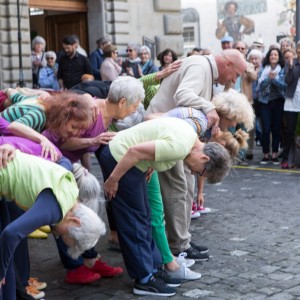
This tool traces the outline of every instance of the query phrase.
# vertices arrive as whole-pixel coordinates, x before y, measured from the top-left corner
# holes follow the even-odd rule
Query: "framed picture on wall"
[[[156,51],[155,42],[152,40],[144,36],[142,38],[142,44],[146,46],[150,49],[151,53],[151,57],[154,61],[156,53]]]

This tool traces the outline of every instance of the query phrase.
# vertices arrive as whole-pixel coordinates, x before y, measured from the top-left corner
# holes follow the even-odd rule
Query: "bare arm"
[[[139,161],[143,160],[154,161],[155,159],[155,141],[151,141],[132,146],[118,163],[109,177],[104,184],[104,189],[107,197],[110,201],[113,196],[114,198],[118,189],[118,183],[122,176],[130,169],[136,165]]]
[[[8,125],[7,129],[14,135],[26,138],[33,141],[40,143],[42,147],[42,151],[41,156],[47,158],[49,153],[52,161],[57,161],[60,157],[60,156],[57,152],[55,146],[44,136],[30,127],[18,122],[13,122]]]
[[[198,191],[197,196],[197,201],[198,207],[203,207],[204,205],[204,199],[203,195],[204,187],[205,178],[202,176],[200,177],[198,177],[197,180]]]
[[[8,162],[15,158],[15,148],[12,146],[8,144],[5,144],[0,146],[0,169],[5,168],[6,168]]]
[[[67,150],[72,151],[82,149],[93,146],[99,146],[102,144],[108,144],[108,142],[117,134],[114,132],[104,132],[99,135],[95,137],[91,138],[83,138],[73,137],[68,139],[60,148],[63,150]]]

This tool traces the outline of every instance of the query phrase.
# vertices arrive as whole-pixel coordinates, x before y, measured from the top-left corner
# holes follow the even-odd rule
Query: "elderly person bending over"
[[[206,176],[210,182],[219,182],[228,172],[230,168],[230,158],[228,153],[221,145],[214,143],[202,144],[191,126],[184,121],[174,118],[160,118],[144,122],[129,129],[119,132],[109,144],[102,149],[97,155],[101,165],[105,182],[104,186],[107,197],[112,200],[112,210],[125,263],[129,275],[135,279],[133,293],[140,295],[172,296],[177,292],[174,288],[167,286],[157,271],[157,267],[161,264],[161,257],[152,238],[149,205],[147,197],[145,173],[151,169],[162,171],[172,168],[178,161],[183,160],[193,174]]]
[[[0,148],[0,182],[0,194],[7,199],[13,200],[23,209],[27,211],[24,214],[10,224],[7,220],[8,216],[4,210],[0,208],[1,225],[8,224],[2,232],[0,236],[0,294],[2,293],[3,299],[15,299],[15,280],[12,260],[14,252],[20,241],[33,231],[43,225],[51,225],[55,234],[60,236],[69,248],[69,252],[72,257],[76,258],[84,251],[94,246],[98,240],[101,234],[104,234],[105,228],[104,224],[92,210],[81,204],[78,204],[78,190],[76,182],[72,173],[53,163],[37,157],[26,154],[21,152],[10,145],[2,145]],[[2,206],[4,200],[1,200],[0,206]]]

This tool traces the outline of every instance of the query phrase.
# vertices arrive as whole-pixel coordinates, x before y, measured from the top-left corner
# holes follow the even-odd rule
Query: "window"
[[[192,27],[184,27],[183,30],[184,43],[187,44],[194,44],[195,42],[195,37],[194,26]]]

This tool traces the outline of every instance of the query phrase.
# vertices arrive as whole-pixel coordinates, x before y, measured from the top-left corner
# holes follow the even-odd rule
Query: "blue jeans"
[[[154,271],[162,262],[161,256],[152,236],[152,230],[150,216],[150,210],[147,192],[147,185],[144,173],[133,166],[120,180],[116,197],[111,200],[112,211],[125,264],[130,277],[139,280],[143,279]],[[104,180],[107,180],[117,164],[111,154],[108,146],[103,146],[101,150],[96,152],[97,158],[100,163],[103,174]]]
[[[279,149],[280,139],[281,141],[280,133],[282,121],[284,100],[283,98],[279,98],[268,102],[267,104],[260,103],[260,114],[262,129],[262,149],[264,154],[270,154],[270,134],[272,134],[272,152],[277,153]]]

